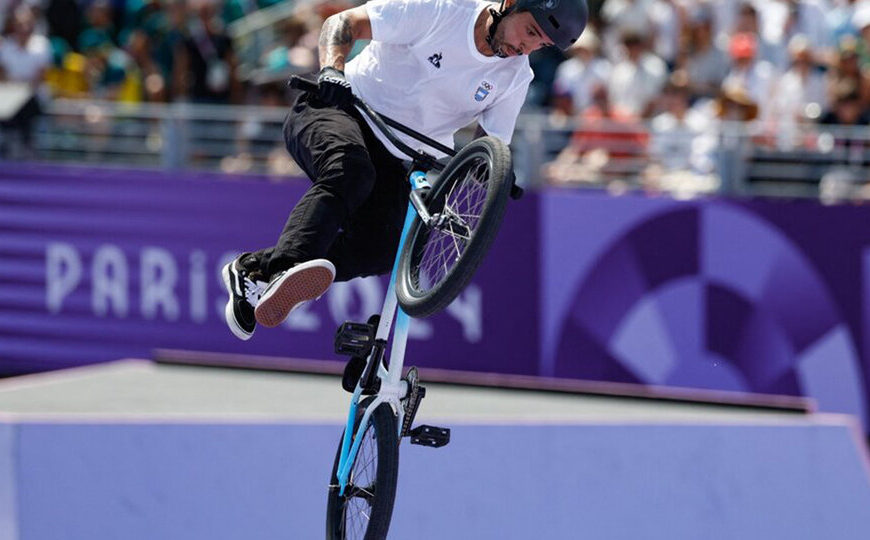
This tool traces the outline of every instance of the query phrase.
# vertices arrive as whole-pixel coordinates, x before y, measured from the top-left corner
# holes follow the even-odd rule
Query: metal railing
[[[651,122],[622,123],[596,120],[574,121],[548,114],[527,113],[519,117],[512,145],[518,180],[526,188],[547,184],[604,188],[619,191],[638,189],[673,192],[680,197],[712,192],[740,195],[760,195],[816,197],[833,200],[870,196],[870,126],[850,127],[807,125],[780,126],[713,121],[703,126],[686,126],[658,119]],[[280,107],[222,106],[183,103],[163,104],[137,104],[84,100],[57,100],[51,103],[37,124],[33,151],[27,157],[38,160],[173,169],[214,170],[231,173],[250,173],[286,176],[302,174],[284,150],[282,125],[288,109]],[[460,146],[472,138],[470,128],[456,136]]]
[[[283,149],[282,126],[287,110],[275,107],[202,105],[186,103],[158,104],[129,104],[105,101],[55,100],[39,121],[35,137],[34,157],[39,160],[84,162],[91,164],[127,165],[173,169],[220,170],[226,172],[290,175],[301,173]]]
[[[620,122],[597,120],[568,120],[552,115],[541,114],[520,116],[512,146],[525,184],[543,183],[579,186],[605,187],[618,191],[629,189],[665,191],[684,196],[713,192],[735,195],[802,197],[819,197],[827,201],[870,197],[870,127],[762,122],[730,122],[708,119],[704,122],[677,122],[672,118],[661,117],[647,122]]]

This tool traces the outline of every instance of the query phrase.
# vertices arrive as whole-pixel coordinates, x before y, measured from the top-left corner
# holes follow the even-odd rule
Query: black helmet
[[[588,18],[588,9],[585,0],[518,0],[512,7],[512,11],[527,11],[531,13],[540,27],[559,49],[565,50],[578,39],[586,26]]]

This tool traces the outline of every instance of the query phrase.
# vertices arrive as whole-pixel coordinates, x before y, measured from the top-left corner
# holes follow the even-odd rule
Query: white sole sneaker
[[[277,279],[269,284],[259,301],[255,311],[255,316],[258,323],[266,327],[275,327],[281,324],[293,310],[305,302],[317,299],[324,294],[335,279],[335,267],[331,262],[325,259],[316,259],[298,265],[285,272]]]
[[[236,337],[242,340],[247,340],[252,337],[253,331],[249,332],[242,328],[236,319],[234,308],[234,293],[230,275],[232,262],[224,266],[221,273],[224,284],[229,295],[229,299],[225,308],[225,319],[230,330]]]

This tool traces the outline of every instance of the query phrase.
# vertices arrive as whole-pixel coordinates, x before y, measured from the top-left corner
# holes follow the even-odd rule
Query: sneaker
[[[240,339],[247,340],[251,338],[256,326],[254,310],[264,289],[267,284],[262,281],[251,279],[249,272],[242,266],[241,260],[249,254],[245,253],[222,268],[222,277],[229,296],[225,311],[225,317],[227,324],[234,335]]]
[[[282,323],[292,311],[304,303],[319,298],[331,285],[335,276],[335,269],[332,263],[324,259],[315,259],[295,266],[288,270],[277,274],[273,277],[260,298],[255,310],[256,321],[267,327],[275,327]]]

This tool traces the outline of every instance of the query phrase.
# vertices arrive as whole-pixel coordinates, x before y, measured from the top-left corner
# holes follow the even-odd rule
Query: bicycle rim
[[[439,212],[444,216],[444,224],[439,227],[429,227],[419,233],[412,256],[410,282],[415,296],[424,296],[444,282],[459,262],[471,243],[481,221],[488,196],[492,166],[489,156],[482,154],[472,154],[460,167],[451,183],[439,196],[436,207],[440,206]]]
[[[344,496],[338,494],[336,475],[341,443],[334,464],[327,511],[327,539],[332,540],[381,540],[385,538],[389,527],[395,496],[398,462],[398,448],[396,420],[389,405],[383,404],[372,414],[371,420],[363,433],[359,450],[352,466]],[[365,407],[361,405],[360,410],[364,411]]]

